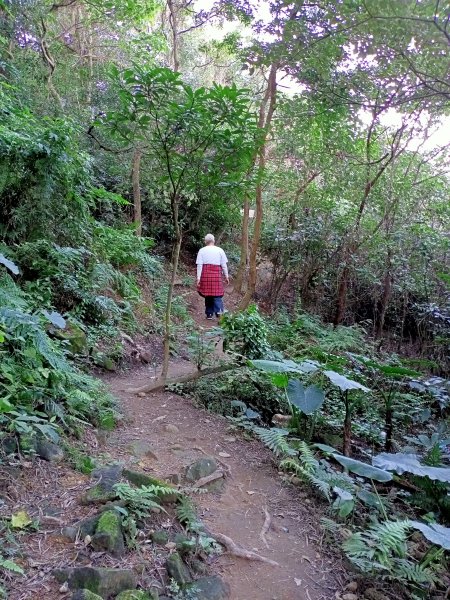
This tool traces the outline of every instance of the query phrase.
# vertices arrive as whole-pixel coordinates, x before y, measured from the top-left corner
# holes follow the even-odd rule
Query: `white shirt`
[[[203,264],[221,265],[222,269],[225,277],[228,278],[227,259],[226,255],[222,248],[214,245],[209,245],[201,248],[198,253],[196,262],[197,266],[197,279],[200,279],[202,271]]]

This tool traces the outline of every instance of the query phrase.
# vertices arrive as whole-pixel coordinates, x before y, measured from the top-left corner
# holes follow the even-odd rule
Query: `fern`
[[[394,566],[396,574],[396,579],[405,580],[411,583],[420,585],[423,584],[432,584],[437,578],[431,570],[419,564],[406,559],[396,559],[394,562]]]
[[[265,445],[271,449],[275,456],[292,456],[296,455],[296,451],[291,447],[285,437],[290,433],[286,430],[277,428],[266,429],[259,427],[253,427],[254,431]]]
[[[140,518],[148,517],[149,512],[156,508],[162,510],[161,501],[161,496],[172,495],[180,492],[171,487],[163,485],[154,485],[142,486],[138,488],[134,488],[127,484],[123,483],[119,483],[114,486],[119,498],[125,501],[133,514]]]
[[[407,519],[402,521],[388,521],[372,525],[368,530],[355,533],[343,543],[344,552],[354,565],[363,571],[374,574],[379,574],[392,580],[418,585],[431,584],[434,580],[434,576],[431,570],[409,559],[407,555],[407,534],[412,525]]]
[[[204,527],[198,518],[196,512],[195,507],[192,501],[189,497],[183,495],[180,498],[180,500],[176,510],[177,517],[180,522],[189,530],[193,532],[198,532]]]
[[[319,467],[319,463],[314,456],[313,452],[306,442],[301,441],[298,448],[301,461],[304,469],[309,472],[312,472]]]

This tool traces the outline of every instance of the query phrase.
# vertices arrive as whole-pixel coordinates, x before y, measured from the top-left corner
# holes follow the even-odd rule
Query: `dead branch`
[[[224,477],[224,473],[222,470],[218,470],[207,476],[201,478],[197,481],[193,487],[194,487],[194,489],[203,487],[204,486],[212,482],[222,478]]]
[[[278,563],[262,556],[252,551],[244,549],[236,544],[232,539],[225,535],[220,533],[213,533],[209,532],[209,535],[219,543],[225,547],[228,553],[234,556],[248,560],[252,560],[262,562],[268,564],[272,566],[280,566]]]
[[[156,392],[161,390],[170,385],[181,384],[196,380],[207,375],[216,374],[243,367],[245,365],[238,365],[234,363],[232,364],[222,365],[218,367],[212,367],[196,371],[196,372],[173,378],[168,379],[160,378],[156,381],[145,385],[139,388],[130,388],[124,391],[135,394],[139,393]]]

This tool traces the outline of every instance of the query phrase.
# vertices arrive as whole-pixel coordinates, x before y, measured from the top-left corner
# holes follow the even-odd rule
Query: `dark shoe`
[[[207,315],[206,318],[208,320],[212,320],[213,318],[213,316],[211,315]]]

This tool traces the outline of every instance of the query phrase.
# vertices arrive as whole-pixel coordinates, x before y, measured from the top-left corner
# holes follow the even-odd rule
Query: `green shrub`
[[[275,413],[289,413],[289,408],[284,392],[272,384],[269,377],[264,373],[251,369],[244,368],[235,372],[225,373],[221,375],[204,377],[186,387],[185,391],[191,395],[200,405],[212,411],[228,416],[233,416],[239,411],[233,406],[233,402],[238,401],[258,412],[265,422],[269,423]]]
[[[220,324],[224,332],[224,347],[228,350],[238,353],[250,359],[266,358],[270,350],[267,337],[268,333],[268,329],[264,320],[255,305],[251,305],[247,310],[236,313],[225,313],[221,319]]]

